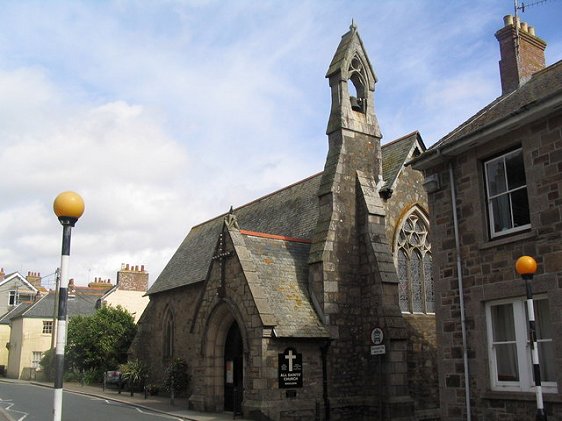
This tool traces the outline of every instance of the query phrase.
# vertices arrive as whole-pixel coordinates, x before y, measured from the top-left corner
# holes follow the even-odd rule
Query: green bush
[[[140,390],[144,384],[149,375],[149,368],[141,361],[136,359],[121,365],[120,369],[122,376],[123,381],[126,381],[132,394],[134,390]]]
[[[186,392],[190,385],[191,377],[189,374],[189,368],[187,363],[184,359],[180,358],[176,358],[170,363],[166,369],[165,374],[164,389],[171,392],[173,383],[173,389],[175,394],[181,395],[182,392]]]
[[[39,363],[44,373],[44,376],[47,381],[54,381],[55,377],[55,366],[54,362],[55,356],[55,349],[50,349],[43,353],[43,356]]]

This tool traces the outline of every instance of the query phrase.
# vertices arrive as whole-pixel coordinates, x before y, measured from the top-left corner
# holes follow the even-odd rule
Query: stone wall
[[[487,147],[465,153],[454,161],[454,177],[456,185],[466,317],[470,379],[471,412],[476,419],[492,419],[513,420],[534,419],[536,405],[533,392],[500,392],[491,390],[488,362],[487,328],[484,310],[487,301],[525,296],[525,284],[514,271],[515,260],[522,255],[534,256],[540,266],[533,282],[533,293],[548,295],[552,330],[558,390],[562,388],[562,268],[562,196],[562,112],[553,116],[522,127],[493,140]],[[462,337],[453,221],[447,168],[443,166],[432,170],[440,176],[442,189],[429,197],[432,230],[436,303],[437,333],[440,352],[439,365],[439,382],[441,390],[441,409],[443,419],[452,420],[466,419]],[[523,147],[531,220],[531,229],[513,235],[492,240],[488,236],[488,226],[482,161],[519,145]],[[560,393],[544,395],[548,416],[562,417]]]

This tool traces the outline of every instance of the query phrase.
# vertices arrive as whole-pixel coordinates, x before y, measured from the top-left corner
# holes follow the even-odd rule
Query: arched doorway
[[[243,342],[240,330],[236,321],[234,321],[231,326],[228,332],[225,344],[224,357],[224,410],[239,413],[241,412],[241,405],[243,397]]]

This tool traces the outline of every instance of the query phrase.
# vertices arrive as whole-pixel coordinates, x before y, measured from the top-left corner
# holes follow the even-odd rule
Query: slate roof
[[[11,320],[21,317],[38,318],[53,318],[55,306],[55,293],[51,292],[33,303],[22,304],[14,309],[14,313],[8,313],[3,319],[7,317]],[[67,302],[67,313],[69,317],[80,315],[89,315],[95,313],[95,304],[100,295],[87,293],[83,294],[77,293],[73,298],[69,298]]]
[[[270,234],[303,239],[311,239],[318,215],[318,199],[317,194],[321,179],[322,172],[285,188],[256,200],[233,210],[237,218],[240,229]],[[206,277],[216,243],[223,224],[225,214],[193,227],[147,293],[148,295],[203,281]],[[419,134],[415,132],[382,146],[383,176],[384,180],[395,180],[407,158],[413,142]],[[386,160],[392,161],[392,165],[384,165]]]
[[[562,98],[562,60],[532,75],[527,82],[517,89],[500,97],[493,101],[436,143],[417,159],[413,161],[415,168],[424,168],[423,162],[428,160],[436,155],[437,151],[461,143],[467,139],[478,135],[487,129],[508,121],[513,118],[528,112],[556,97]]]
[[[308,255],[311,244],[245,235],[245,244],[251,255],[258,275],[261,289],[266,295],[269,306],[275,310],[274,315],[277,322],[275,329],[275,337],[329,337],[329,333],[320,321],[310,301],[307,289],[308,279]]]
[[[318,174],[276,192],[233,210],[241,229],[297,238],[311,238],[317,217],[317,193],[321,176]],[[202,281],[205,279],[217,239],[223,226],[224,214],[193,228],[147,293],[151,294]]]
[[[383,178],[385,182],[385,187],[392,187],[405,163],[405,161],[416,142],[419,142],[422,149],[420,152],[425,151],[425,146],[418,131],[415,131],[382,146],[382,153],[383,157],[382,162]]]
[[[31,303],[20,303],[19,305],[10,310],[6,313],[0,318],[0,324],[9,325],[10,323],[11,318],[14,317],[19,314],[31,305]]]

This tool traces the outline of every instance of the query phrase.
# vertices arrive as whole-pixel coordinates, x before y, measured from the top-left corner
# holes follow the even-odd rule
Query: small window
[[[427,223],[417,212],[413,212],[405,219],[398,235],[396,251],[397,272],[399,280],[399,302],[401,311],[411,313],[434,313],[434,300],[432,270],[432,259],[430,249],[429,232]]]
[[[532,363],[528,329],[529,325],[526,302],[524,298],[487,303],[486,308],[491,386],[492,390],[517,391],[531,391],[534,387]],[[541,377],[541,385],[545,392],[557,393],[557,386],[555,380],[554,353],[548,300],[544,298],[535,298],[534,303],[536,329]]]
[[[17,289],[9,292],[9,305],[11,306],[15,306],[20,304],[21,303],[27,303],[32,302],[33,298],[32,294],[26,293],[20,293]]]
[[[42,333],[45,334],[52,334],[53,332],[53,321],[43,321],[43,326]]]
[[[41,368],[40,367],[40,362],[42,358],[43,353],[40,351],[33,351],[32,356],[32,368],[37,369]]]
[[[530,217],[522,149],[520,148],[485,162],[485,172],[490,233],[492,238],[530,228]]]

